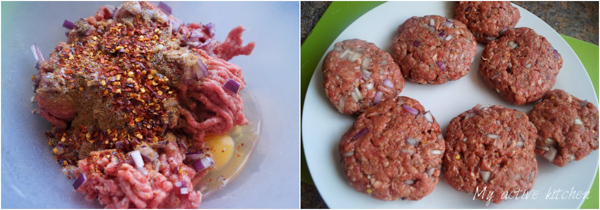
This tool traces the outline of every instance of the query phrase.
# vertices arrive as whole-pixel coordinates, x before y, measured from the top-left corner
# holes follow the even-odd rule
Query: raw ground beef
[[[400,199],[419,200],[432,192],[440,177],[442,158],[445,148],[444,138],[441,133],[440,127],[430,112],[425,110],[419,102],[411,98],[402,96],[388,100],[368,109],[359,116],[352,126],[342,137],[338,148],[345,177],[351,186],[357,191],[364,193],[381,200],[395,200]]]
[[[589,102],[581,100],[560,89],[557,89],[547,92],[542,101],[536,104],[529,115],[530,120],[537,128],[538,133],[535,152],[554,164],[561,167],[572,161],[580,160],[590,154],[592,150],[597,150],[599,146],[598,139],[599,119],[598,108]]]
[[[536,128],[529,120],[526,114],[519,111],[506,108],[498,105],[488,106],[479,105],[460,114],[451,120],[447,128],[446,139],[446,152],[443,159],[443,172],[446,182],[456,190],[469,193],[474,193],[477,199],[499,203],[503,200],[502,194],[517,192],[517,196],[527,192],[533,187],[537,172],[537,162],[534,150],[536,134]]]
[[[485,44],[490,41],[498,39],[505,31],[514,27],[520,19],[520,13],[518,9],[512,6],[510,2],[506,1],[462,1],[455,4],[454,9],[456,19],[466,24],[477,40],[477,41]]]
[[[63,172],[70,178],[86,180],[74,186],[77,191],[84,194],[89,201],[96,199],[107,208],[197,208],[202,200],[202,194],[194,189],[194,184],[210,170],[192,167],[197,160],[188,153],[201,153],[203,158],[211,156],[204,144],[204,135],[209,134],[225,134],[236,125],[244,125],[248,123],[243,113],[243,102],[239,92],[246,86],[240,67],[226,61],[237,55],[249,55],[254,47],[254,42],[242,47],[241,33],[245,30],[240,26],[234,28],[222,44],[214,40],[214,24],[191,23],[186,25],[150,2],[125,2],[120,7],[105,6],[100,8],[96,15],[76,21],[67,35],[69,41],[59,43],[46,61],[35,44],[32,49],[38,60],[36,66],[40,71],[33,77],[35,100],[39,106],[36,111],[54,125],[47,135],[57,161],[63,166]],[[135,161],[140,155],[143,161],[141,166]]]

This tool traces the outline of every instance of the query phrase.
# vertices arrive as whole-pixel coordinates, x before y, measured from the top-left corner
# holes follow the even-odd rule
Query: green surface
[[[321,18],[301,47],[301,95],[302,111],[306,91],[311,78],[314,71],[325,51],[340,33],[355,20],[367,12],[385,2],[333,2]],[[570,45],[584,65],[592,81],[597,97],[599,92],[599,86],[598,82],[599,74],[599,46],[562,35],[563,39]],[[589,197],[580,208],[584,209],[599,209],[599,195],[598,180],[599,170],[593,183]],[[313,184],[304,156],[303,147],[302,149],[301,156],[301,178],[302,182]]]

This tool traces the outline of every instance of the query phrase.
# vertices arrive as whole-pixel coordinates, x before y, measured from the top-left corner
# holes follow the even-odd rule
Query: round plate
[[[579,208],[583,202],[582,194],[589,191],[598,167],[598,150],[594,151],[585,159],[571,163],[563,168],[555,166],[544,159],[538,156],[539,171],[533,188],[529,194],[505,201],[500,204],[488,203],[473,199],[474,195],[456,191],[441,178],[434,191],[429,195],[419,201],[381,201],[354,190],[347,182],[339,162],[338,145],[341,137],[353,123],[356,116],[340,114],[329,102],[323,90],[322,58],[313,75],[306,93],[303,116],[302,129],[304,151],[311,175],[322,197],[330,208],[468,208]],[[480,77],[478,70],[483,45],[478,43],[478,50],[468,75],[458,80],[439,85],[419,85],[407,82],[401,95],[417,99],[426,109],[431,111],[445,133],[447,125],[452,118],[478,104],[496,104],[528,113],[534,105],[517,106],[504,101],[499,94],[486,86]],[[345,29],[330,46],[327,52],[333,49],[333,44],[347,39],[358,38],[372,42],[384,50],[390,52],[392,41],[397,33],[396,28],[410,17],[434,14],[453,18],[453,2],[387,2],[375,8],[362,16]],[[598,106],[593,87],[583,65],[573,51],[560,35],[538,17],[518,6],[514,5],[521,12],[521,18],[516,27],[530,27],[543,36],[561,53],[564,62],[553,89],[562,89],[583,100],[587,100]]]

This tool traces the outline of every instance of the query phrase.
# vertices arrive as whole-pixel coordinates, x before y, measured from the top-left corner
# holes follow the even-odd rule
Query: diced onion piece
[[[402,148],[401,151],[401,152],[411,154],[411,155],[415,153],[415,151],[414,150],[410,150]]]
[[[529,177],[529,181],[532,182],[535,174],[535,170],[533,169],[530,174]]]
[[[365,86],[368,90],[372,90],[374,88],[374,84],[372,83],[369,83],[365,84]]]
[[[508,42],[508,46],[513,49],[516,49],[517,48],[517,44],[513,41],[509,41],[511,42]]]
[[[36,60],[36,68],[40,69],[39,68],[39,67],[45,60],[41,51],[35,42],[31,47],[32,52]]]
[[[372,72],[366,69],[362,69],[361,71],[362,77],[362,79],[366,81],[371,77],[372,73]]]
[[[204,155],[203,155],[202,151],[194,151],[186,153],[186,159],[193,160],[197,160],[201,159]]]
[[[360,100],[356,94],[355,92],[351,92],[350,94],[353,99],[355,102],[359,102]]]
[[[359,87],[355,87],[353,92],[354,92],[359,100],[365,99],[364,98],[361,93],[359,89],[357,88]]]
[[[408,185],[413,185],[414,183],[414,181],[410,179],[406,180],[403,182]]]
[[[554,56],[557,60],[559,57],[559,55],[556,49],[554,49]]]
[[[469,112],[471,113],[467,113],[464,119],[468,119],[476,115],[476,113],[474,112]]]
[[[223,86],[226,89],[232,92],[232,93],[237,94],[239,90],[240,84],[234,80],[232,79],[228,79]]]
[[[215,24],[211,22],[210,22],[205,25],[205,26],[208,31],[210,36],[213,37],[215,36]]]
[[[206,64],[200,59],[197,60],[197,65],[194,67],[192,67],[192,70],[197,79],[199,80],[204,77],[209,75]]]
[[[447,70],[446,69],[444,63],[440,61],[436,62],[436,65],[443,71]]]
[[[373,99],[373,103],[376,104],[380,103],[381,98],[383,93],[381,91],[377,91]]]
[[[429,152],[433,155],[438,155],[442,154],[442,151],[440,150],[431,150],[431,152]]]
[[[408,137],[406,140],[406,142],[408,145],[415,146],[418,144],[419,140],[411,137]]]
[[[445,38],[445,41],[448,41],[452,39],[453,37],[451,34],[449,35]]]
[[[351,151],[346,153],[342,156],[345,157],[350,157],[354,155],[354,151]]]
[[[349,60],[350,62],[354,62],[360,58],[361,56],[362,58],[362,53],[355,53],[349,56]]]
[[[488,134],[486,135],[488,138],[497,139],[498,139],[502,136],[495,134]]]
[[[529,68],[532,66],[530,63],[529,63],[524,67]]]
[[[492,36],[486,35],[486,40],[488,41],[492,41],[497,39],[497,38]]]
[[[464,142],[466,142],[468,138],[466,137],[465,137],[461,140]]]
[[[180,188],[180,192],[183,196],[184,195],[188,194],[188,188],[187,187],[184,187]]]
[[[438,34],[439,37],[443,37],[447,34],[446,33],[442,31]]]
[[[344,50],[341,54],[340,54],[338,58],[341,59],[345,57],[348,53],[350,53],[351,50],[349,49]]]
[[[420,43],[421,42],[415,41],[413,43],[414,48],[415,47],[419,47]]]
[[[372,59],[368,57],[364,57],[366,58],[363,58],[362,63],[361,65],[362,69],[367,70],[370,64],[371,60]]]
[[[172,11],[171,7],[170,7],[166,4],[161,1],[160,3],[159,1],[158,7],[167,15],[171,15],[172,13]]]
[[[545,141],[546,146],[553,146],[557,145],[557,143],[554,139],[550,138],[546,138]]]
[[[523,140],[519,140],[518,142],[517,140],[516,146],[518,147],[522,147],[524,145],[524,141]]]
[[[432,33],[435,32],[435,28],[433,26],[429,26],[430,33],[431,31]]]
[[[430,24],[431,26],[435,25],[435,20],[434,19],[430,19]]]
[[[433,167],[429,167],[426,172],[427,175],[431,177],[433,174],[435,170],[435,168]]]
[[[585,100],[581,102],[580,103],[580,107],[582,108],[586,106],[588,102],[589,101]]]
[[[574,120],[574,123],[578,125],[583,125],[583,123],[581,119],[578,118]]]
[[[491,173],[490,171],[481,170],[480,173],[480,175],[485,183],[488,183]]]
[[[544,153],[543,157],[551,162],[553,162],[556,156],[557,152],[557,150],[553,147],[549,147],[549,150]]]
[[[452,27],[453,25],[453,23],[451,22],[443,22],[442,25],[446,27]]]
[[[361,129],[352,139],[353,140],[355,140],[363,136],[369,132],[369,129],[365,127],[366,128]]]
[[[85,176],[82,172],[78,178],[77,178],[73,184],[74,189],[76,190],[86,182],[87,180],[86,176]]]
[[[211,156],[206,156],[198,160],[192,164],[193,168],[198,172],[210,167],[213,165],[214,165],[214,161]]]
[[[140,151],[136,150],[133,151],[128,154],[132,157],[137,168],[139,169],[144,167],[144,162],[142,157]]]
[[[340,51],[340,53],[343,49],[341,45],[335,45],[334,47],[334,51]]]
[[[68,29],[70,30],[74,28],[75,28],[75,24],[73,22],[66,20],[64,20],[63,25],[63,27]]]
[[[391,89],[394,89],[394,83],[390,80],[386,78],[383,83],[384,86]]]
[[[570,162],[575,160],[575,156],[574,155],[570,155],[569,159],[569,163]]]
[[[182,182],[180,181],[178,181],[174,183],[174,186],[180,188],[178,187],[182,187]]]
[[[403,104],[403,108],[408,112],[414,115],[417,115],[419,111],[410,106],[406,104]]]
[[[424,113],[424,116],[427,121],[431,123],[435,122],[433,121],[433,117],[430,111],[428,111]]]

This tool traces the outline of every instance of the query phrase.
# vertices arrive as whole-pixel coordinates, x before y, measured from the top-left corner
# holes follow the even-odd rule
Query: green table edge
[[[311,32],[301,47],[301,111],[303,111],[304,99],[311,78],[318,63],[328,47],[342,31],[354,21],[367,12],[385,2],[348,2],[336,1],[331,4]],[[593,84],[597,98],[599,94],[599,70],[599,46],[579,40],[565,35],[561,35],[566,42],[570,45],[583,64]],[[582,204],[581,209],[599,209],[599,181],[600,169],[597,173],[591,189],[590,190],[589,198]],[[303,146],[301,149],[301,181],[310,184],[314,184],[311,177],[304,155]]]

